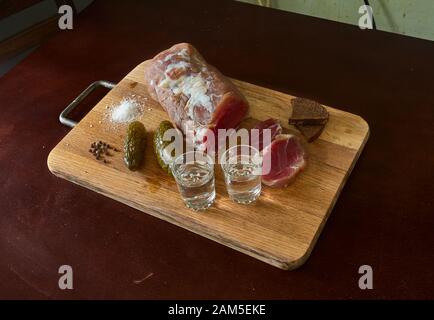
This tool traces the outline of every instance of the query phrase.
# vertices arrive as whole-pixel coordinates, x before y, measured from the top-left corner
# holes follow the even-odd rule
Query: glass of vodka
[[[220,160],[221,165],[224,175],[227,190],[230,198],[237,203],[248,204],[255,201],[260,196],[261,190],[262,157],[258,150],[248,145],[237,145],[226,150],[223,154]]]
[[[209,208],[214,202],[216,194],[215,189],[214,166],[214,160],[208,155],[200,151],[192,151],[180,155],[174,159],[171,165],[172,173],[177,183],[178,188],[182,198],[186,206],[194,210],[203,210]]]

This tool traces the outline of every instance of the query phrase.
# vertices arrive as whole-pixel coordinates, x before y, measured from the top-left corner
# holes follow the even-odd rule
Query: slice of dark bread
[[[288,120],[290,125],[322,125],[327,123],[329,115],[325,107],[315,101],[303,98],[295,98],[291,100],[292,108],[292,113]]]
[[[315,140],[320,136],[323,131],[325,127],[325,124],[321,124],[319,125],[295,125],[295,126],[306,139],[309,143],[314,141]]]

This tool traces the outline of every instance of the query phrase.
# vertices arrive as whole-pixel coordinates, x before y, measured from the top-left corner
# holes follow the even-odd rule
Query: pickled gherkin
[[[164,149],[173,141],[166,141],[163,139],[166,131],[170,129],[175,129],[171,122],[167,121],[162,121],[157,129],[154,134],[153,142],[154,150],[158,162],[161,168],[167,173],[171,175],[170,165],[175,155],[175,150],[173,150],[171,154],[167,154]]]
[[[124,146],[124,161],[129,170],[135,171],[142,165],[144,157],[145,152],[146,140],[146,130],[143,124],[139,121],[135,121],[130,123],[127,130],[127,135],[125,139]]]

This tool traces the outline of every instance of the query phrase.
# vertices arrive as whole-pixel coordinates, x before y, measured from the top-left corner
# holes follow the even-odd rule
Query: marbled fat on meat
[[[254,147],[261,151],[274,140],[276,136],[282,133],[282,128],[278,120],[270,118],[264,121],[258,122],[252,129],[250,133],[250,144]],[[268,130],[268,136],[266,133]]]
[[[151,97],[162,105],[167,112],[172,123],[185,133],[189,130],[195,130],[195,134],[204,136],[210,128],[216,134],[218,129],[236,128],[248,112],[248,104],[246,100],[236,87],[214,67],[208,64],[195,48],[189,43],[180,43],[156,55],[145,72],[145,77]],[[203,133],[198,131],[198,127],[202,128]]]
[[[280,134],[274,139],[272,143],[267,146],[263,149],[263,160],[264,158],[262,181],[265,185],[273,187],[285,187],[293,181],[299,172],[303,170],[306,166],[305,153],[301,145],[299,140],[296,136],[289,134]]]

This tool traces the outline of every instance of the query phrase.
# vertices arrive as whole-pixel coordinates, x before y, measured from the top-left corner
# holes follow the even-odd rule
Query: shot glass
[[[261,189],[262,157],[257,149],[247,145],[237,145],[224,152],[220,159],[221,166],[223,171],[227,190],[230,198],[237,203],[248,204],[255,201],[260,195]]]
[[[180,155],[174,159],[171,165],[172,173],[177,183],[178,189],[186,206],[194,210],[203,210],[209,208],[214,202],[216,194],[215,189],[214,166],[214,160],[208,155],[199,151],[192,151]]]

